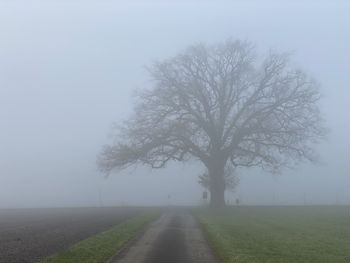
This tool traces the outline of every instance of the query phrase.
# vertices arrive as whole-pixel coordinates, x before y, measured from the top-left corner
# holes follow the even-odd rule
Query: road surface
[[[183,211],[173,211],[169,212],[166,212],[156,221],[146,231],[138,240],[113,260],[113,263],[198,263],[217,263],[217,262],[210,249],[197,222],[189,212]]]

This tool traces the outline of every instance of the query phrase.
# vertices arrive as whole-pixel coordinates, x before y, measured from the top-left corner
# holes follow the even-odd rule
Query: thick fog
[[[152,85],[145,67],[157,59],[163,59],[175,55],[189,45],[201,42],[214,43],[223,41],[229,37],[252,41],[261,53],[269,49],[293,52],[293,62],[315,77],[321,85],[322,99],[320,107],[331,131],[327,141],[318,146],[321,159],[321,165],[304,164],[293,170],[285,170],[281,175],[273,176],[256,169],[240,170],[240,184],[235,192],[227,195],[228,202],[239,196],[243,204],[350,204],[350,117],[350,73],[350,4],[345,1],[117,1],[1,1],[0,9],[0,207],[35,207],[68,206],[200,204],[202,189],[197,182],[197,176],[204,169],[198,164],[171,164],[164,169],[153,171],[149,168],[140,166],[106,178],[96,170],[96,157],[103,145],[111,141],[111,125],[128,117],[132,111],[134,90]]]

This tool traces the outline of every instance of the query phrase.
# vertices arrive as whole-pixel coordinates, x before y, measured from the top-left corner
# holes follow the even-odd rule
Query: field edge
[[[216,259],[220,262],[226,262],[225,260],[227,257],[225,255],[222,244],[220,244],[219,239],[215,238],[214,235],[215,231],[211,230],[210,223],[200,215],[194,213],[196,219],[199,223],[201,229],[204,235],[204,237],[213,253]]]
[[[127,244],[144,231],[148,225],[159,217],[159,212],[153,212],[151,213],[146,213],[142,215],[131,218],[105,231],[87,238],[75,244],[66,250],[56,253],[37,262],[39,263],[104,263],[109,262],[121,251],[127,246]]]

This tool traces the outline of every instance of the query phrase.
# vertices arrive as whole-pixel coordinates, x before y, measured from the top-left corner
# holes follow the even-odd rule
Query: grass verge
[[[195,212],[201,223],[212,247],[222,263],[306,263],[343,263],[350,262],[350,207],[318,207],[245,207],[231,208],[225,211],[213,213],[203,210]]]
[[[38,262],[40,263],[106,263],[118,252],[125,246],[125,244],[142,231],[147,225],[158,217],[158,213],[150,213],[152,214],[147,214],[130,219],[106,231],[81,241],[67,250],[57,253]]]

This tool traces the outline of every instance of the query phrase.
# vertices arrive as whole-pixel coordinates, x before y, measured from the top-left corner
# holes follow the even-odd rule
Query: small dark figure
[[[236,198],[236,206],[239,206],[240,202],[239,198]]]
[[[207,200],[208,196],[207,191],[204,191],[203,194],[203,199],[206,200]]]

